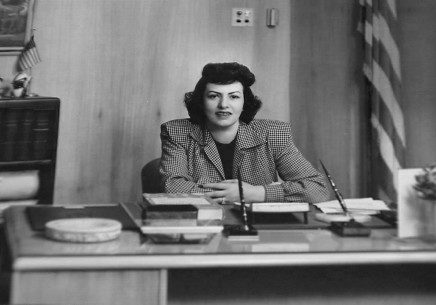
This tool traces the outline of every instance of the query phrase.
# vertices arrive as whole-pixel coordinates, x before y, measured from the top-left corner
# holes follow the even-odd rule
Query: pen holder
[[[234,240],[241,241],[258,241],[259,239],[258,233],[256,229],[250,226],[248,230],[245,229],[244,226],[240,225],[228,225],[224,227],[223,233],[230,241]]]
[[[335,233],[340,236],[347,237],[366,237],[370,235],[370,228],[366,227],[360,223],[353,220],[346,222],[331,222],[330,229]]]

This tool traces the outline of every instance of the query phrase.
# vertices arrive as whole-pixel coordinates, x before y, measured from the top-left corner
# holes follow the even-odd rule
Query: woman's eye
[[[237,95],[232,95],[231,97],[230,95],[231,99],[238,99],[241,97]]]
[[[217,98],[217,95],[208,95],[208,97],[207,95],[208,99],[213,99]]]

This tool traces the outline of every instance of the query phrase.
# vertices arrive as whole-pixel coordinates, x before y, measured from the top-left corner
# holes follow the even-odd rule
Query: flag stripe
[[[383,158],[384,162],[389,169],[394,172],[401,167],[400,163],[396,157],[394,150],[394,147],[391,140],[390,136],[388,135],[376,116],[372,114],[371,119],[371,123],[374,129],[377,131],[376,134],[378,137],[379,148],[381,157]]]
[[[373,135],[376,137],[375,141],[380,145],[377,147],[373,147],[373,158],[378,162],[373,162],[373,167],[377,174],[372,177],[379,188],[382,188],[386,194],[391,194],[392,196],[396,196],[397,176],[397,171],[400,166],[400,164],[394,153],[394,149],[390,138],[381,125],[376,117],[372,114],[371,119],[372,128],[374,129]],[[377,192],[379,192],[378,188]]]
[[[400,100],[401,82],[399,78],[397,78],[391,67],[389,58],[386,57],[386,53],[383,50],[383,46],[376,43],[374,49],[381,56],[374,57],[371,61],[371,66],[364,62],[364,72],[368,79],[374,79],[375,76],[381,76],[377,74],[378,73],[382,73],[381,77],[388,80],[390,89],[388,87],[384,90],[387,95],[392,95],[395,100],[397,105],[392,107],[398,107],[402,111],[400,103],[398,101]],[[373,70],[376,70],[377,75],[373,76]],[[382,84],[378,85],[382,87]],[[378,66],[373,66],[376,64]]]
[[[379,13],[385,17],[385,18],[388,22],[388,24],[393,24],[397,22],[397,15],[396,4],[395,0],[391,1],[392,0],[386,0],[378,3],[379,7],[378,8]],[[391,29],[395,30],[395,27]],[[396,41],[399,39],[395,39]]]
[[[405,150],[405,146],[403,145],[403,141],[401,140],[394,127],[392,116],[388,110],[385,104],[381,101],[381,97],[375,88],[372,88],[372,98],[373,102],[372,106],[373,110],[372,112],[378,119],[379,123],[388,135],[390,135],[390,139],[394,148],[394,152],[398,160],[401,160],[402,158],[401,152]]]
[[[379,165],[375,169],[378,174],[375,181],[378,184],[374,192],[379,198],[388,201],[392,201],[392,198],[396,198],[397,194],[398,194],[394,180],[397,175],[397,172],[393,172],[384,164],[382,161],[375,163]]]
[[[388,76],[389,80],[391,83],[392,90],[395,95],[396,99],[399,100],[400,96],[399,94],[401,90],[401,73],[399,74],[394,70],[393,64],[384,44],[375,41],[372,48],[373,53],[377,55],[372,57],[372,62],[376,62],[379,66],[383,68],[384,73]]]
[[[392,122],[401,142],[404,147],[405,145],[404,121],[402,111],[398,103],[398,99],[396,97],[392,87],[391,83],[381,67],[373,60],[373,80],[372,84],[377,90],[381,97],[380,99],[389,112],[392,118]],[[378,105],[374,105],[375,107]]]
[[[375,16],[373,26],[379,29],[377,31],[373,31],[374,39],[378,42],[384,46],[384,50],[387,54],[393,68],[398,78],[401,78],[400,59],[398,47],[392,36],[392,34],[384,18]]]

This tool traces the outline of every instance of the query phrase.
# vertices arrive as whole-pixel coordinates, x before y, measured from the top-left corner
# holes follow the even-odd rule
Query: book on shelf
[[[16,160],[28,160],[31,156],[30,151],[31,153],[32,139],[32,128],[34,116],[33,114],[33,110],[27,109],[22,111],[22,119],[18,138],[20,139],[15,143],[16,155]]]
[[[15,109],[2,109],[1,113],[2,117],[0,121],[0,161],[14,161],[16,156],[15,155],[15,145],[19,134],[20,126],[20,120],[19,111]]]
[[[53,129],[54,113],[50,110],[45,109],[21,108],[2,108],[0,111],[0,161],[4,162],[28,160],[35,160],[49,158],[51,151],[50,147],[53,135]]]
[[[33,130],[32,129],[33,135],[33,159],[43,159],[48,157],[50,152],[50,148],[49,147],[51,132],[50,112],[45,110],[36,110],[35,113],[35,124]]]
[[[192,205],[196,207],[198,211],[197,214],[197,220],[223,220],[224,214],[222,206],[214,202],[214,201],[202,194],[196,194],[174,193],[170,194],[164,193],[143,193],[143,206],[146,210],[148,206],[169,205]]]

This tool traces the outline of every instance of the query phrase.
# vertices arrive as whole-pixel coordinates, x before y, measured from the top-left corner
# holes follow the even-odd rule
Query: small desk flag
[[[387,202],[396,202],[397,190],[397,171],[403,166],[406,144],[403,114],[400,95],[401,83],[400,55],[398,45],[396,0],[359,0],[361,17],[358,28],[364,39],[364,63],[363,70],[369,89],[368,103],[370,107],[371,141],[371,179],[373,195]]]
[[[38,53],[35,42],[34,41],[34,37],[33,34],[29,41],[25,46],[23,50],[18,59],[18,61],[17,66],[19,71],[23,71],[32,67],[41,61],[41,59]]]

